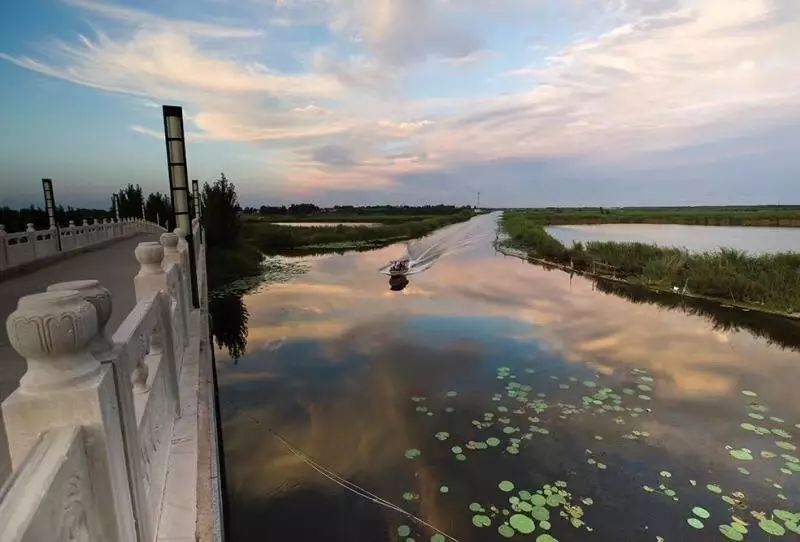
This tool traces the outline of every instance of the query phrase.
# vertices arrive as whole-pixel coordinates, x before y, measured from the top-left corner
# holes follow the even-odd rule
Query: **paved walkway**
[[[134,249],[140,241],[158,241],[158,234],[140,234],[133,237],[102,248],[62,260],[27,274],[0,282],[0,401],[4,400],[16,387],[26,368],[25,362],[10,346],[5,326],[6,319],[16,307],[17,301],[21,296],[44,291],[50,284],[69,280],[96,279],[112,293],[113,311],[106,329],[112,333],[135,305],[133,278],[140,269],[134,255]],[[2,417],[0,412],[0,486],[10,471],[7,445]]]

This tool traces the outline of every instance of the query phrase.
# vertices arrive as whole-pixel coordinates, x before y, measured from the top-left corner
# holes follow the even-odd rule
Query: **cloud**
[[[330,97],[341,93],[342,86],[334,79],[310,74],[285,75],[273,71],[258,63],[243,64],[215,56],[203,50],[185,34],[162,31],[138,30],[129,40],[115,39],[101,33],[93,40],[81,35],[78,46],[59,41],[56,45],[57,64],[49,64],[26,57],[19,57],[1,53],[0,57],[28,69],[72,82],[105,90],[161,98],[193,96],[200,92],[211,93],[266,93],[278,97]]]
[[[205,22],[166,18],[155,15],[149,12],[94,0],[65,0],[66,3],[104,17],[138,27],[148,27],[162,30],[167,29],[196,36],[211,38],[250,38],[260,36],[262,32],[251,29]]]
[[[352,151],[340,145],[332,144],[327,144],[312,149],[311,154],[311,158],[316,161],[324,164],[336,166],[342,166],[353,165],[355,162]]]
[[[453,183],[480,182],[469,168],[486,178],[519,176],[521,183],[533,184],[524,167],[507,169],[507,164],[634,163],[657,152],[683,160],[680,149],[737,135],[757,134],[773,126],[800,124],[800,67],[795,57],[800,47],[800,4],[792,0],[573,0],[558,4],[558,18],[543,0],[460,0],[285,0],[261,6],[251,20],[274,21],[268,33],[243,25],[183,20],[95,0],[66,0],[70,4],[100,21],[96,34],[52,42],[37,56],[1,52],[0,58],[37,73],[97,89],[137,96],[153,103],[178,102],[184,105],[193,140],[246,143],[269,158],[270,172],[292,191],[317,190],[323,193],[403,189],[410,177],[434,179],[416,186],[419,193],[453,195]],[[125,124],[137,133],[160,138],[161,122],[136,99],[142,120]],[[525,47],[533,35],[547,49]],[[561,27],[579,28],[578,32],[562,36]],[[580,173],[592,177],[592,167]]]
[[[439,57],[455,59],[466,57],[480,49],[483,41],[479,33],[459,24],[458,13],[454,3],[426,0],[335,0],[334,15],[331,26],[335,31],[345,34],[355,41],[364,43],[383,65],[401,66],[430,57]]]

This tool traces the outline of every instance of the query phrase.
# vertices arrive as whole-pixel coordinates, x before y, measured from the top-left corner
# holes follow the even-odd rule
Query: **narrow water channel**
[[[800,437],[800,328],[795,321],[719,309],[633,291],[621,291],[498,254],[493,247],[496,215],[472,219],[476,240],[444,255],[400,292],[389,291],[388,278],[376,271],[406,250],[401,244],[374,251],[274,260],[274,281],[245,297],[218,303],[215,318],[229,325],[226,341],[240,357],[234,361],[226,347],[217,351],[232,540],[239,541],[444,541],[444,534],[456,540],[620,541],[795,540],[800,534]],[[433,529],[348,491],[318,471],[327,469],[434,525]],[[295,447],[295,454],[271,432],[279,434]],[[308,454],[319,467],[315,470],[298,453]]]

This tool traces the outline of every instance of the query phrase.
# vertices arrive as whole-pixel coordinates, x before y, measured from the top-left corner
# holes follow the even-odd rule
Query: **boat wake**
[[[473,244],[479,237],[479,223],[475,218],[466,222],[448,226],[425,237],[406,244],[406,255],[388,264],[378,271],[383,274],[392,276],[408,276],[421,273],[429,269],[441,258],[461,250]],[[402,262],[402,272],[398,272],[396,262]]]

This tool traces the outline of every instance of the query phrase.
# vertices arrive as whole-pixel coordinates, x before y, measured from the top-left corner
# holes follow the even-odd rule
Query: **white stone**
[[[89,353],[88,346],[98,333],[97,313],[93,305],[85,301],[78,292],[73,290],[41,293],[23,297],[18,302],[18,308],[7,318],[6,327],[10,342],[16,351],[26,359],[27,371],[20,381],[20,388],[29,391],[56,389],[77,384],[94,376],[99,368],[99,362]]]
[[[98,321],[98,332],[89,347],[93,355],[100,361],[104,361],[113,355],[113,345],[107,335],[106,326],[112,312],[112,299],[109,291],[96,280],[90,279],[64,282],[53,284],[48,287],[46,291],[56,291],[73,290],[78,292],[84,300],[92,304],[96,310]]]

